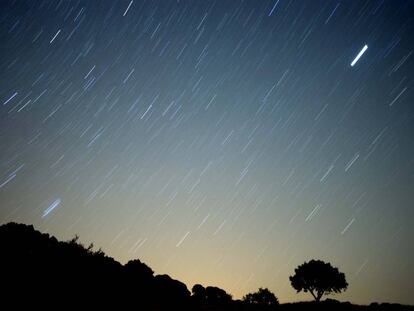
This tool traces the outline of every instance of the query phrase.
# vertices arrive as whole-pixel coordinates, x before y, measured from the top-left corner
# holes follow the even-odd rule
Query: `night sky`
[[[345,273],[349,286],[346,293],[332,297],[357,303],[384,302],[414,303],[414,92],[414,1],[320,1],[260,0],[174,1],[28,1],[0,1],[0,223],[23,222],[66,241],[77,233],[84,244],[91,242],[122,263],[134,258],[140,258],[158,274],[166,273],[191,287],[196,283],[219,286],[237,298],[260,287],[268,287],[282,302],[311,299],[310,294],[296,294],[288,279],[296,266],[313,258],[328,261]]]

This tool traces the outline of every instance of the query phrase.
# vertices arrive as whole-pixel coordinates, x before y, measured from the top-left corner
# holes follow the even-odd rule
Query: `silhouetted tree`
[[[250,293],[243,297],[243,301],[247,303],[256,305],[265,306],[275,306],[279,304],[277,297],[271,291],[266,288],[259,288],[257,292],[253,293]]]
[[[140,299],[140,305],[151,305],[153,298],[152,296],[156,296],[153,286],[154,273],[152,269],[137,259],[134,260],[131,260],[126,263],[123,268],[123,280],[125,283],[125,287],[126,287],[124,291],[126,296],[131,299]]]
[[[226,291],[217,287],[211,286],[209,286],[205,288],[206,302],[209,305],[223,305],[228,303],[232,301],[232,296],[227,293],[226,292]]]
[[[332,267],[330,263],[326,263],[320,260],[312,260],[297,267],[294,275],[289,277],[292,287],[299,292],[303,290],[305,292],[310,292],[316,301],[319,301],[324,294],[339,293],[343,290],[347,290],[348,283],[346,282],[344,273],[339,272],[338,268]]]
[[[157,300],[157,304],[164,306],[187,306],[189,302],[190,298],[190,293],[187,288],[185,284],[177,280],[173,279],[167,275],[156,275],[154,279],[154,288],[155,294],[154,298]]]
[[[129,276],[133,278],[137,281],[147,281],[151,279],[153,277],[154,271],[149,267],[138,259],[134,259],[136,260],[131,260],[129,261],[124,265],[125,271]]]
[[[194,304],[200,306],[206,305],[211,306],[222,306],[232,302],[232,296],[228,294],[225,290],[213,286],[209,286],[205,288],[199,284],[195,284],[192,289],[192,299]]]
[[[206,302],[206,290],[203,286],[199,284],[195,284],[192,288],[192,298],[195,304],[198,305],[204,305]]]

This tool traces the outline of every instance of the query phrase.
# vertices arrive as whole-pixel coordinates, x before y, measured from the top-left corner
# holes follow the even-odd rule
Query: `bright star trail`
[[[56,199],[46,210],[45,209],[42,215],[42,218],[46,217],[50,213],[56,208],[60,205],[61,201],[60,199]]]
[[[352,62],[351,65],[352,66],[354,66],[365,52],[368,48],[368,47],[369,46],[365,45],[355,58]]]
[[[414,38],[414,1],[408,0],[331,0],[230,0],[146,0],[22,0],[16,1],[2,0],[0,7],[0,223],[23,222],[66,241],[77,235],[85,246],[91,243],[122,263],[138,258],[159,274],[167,274],[185,283],[189,289],[196,283],[223,288],[236,299],[261,287],[268,287],[282,303],[310,299],[306,293],[297,294],[288,281],[296,266],[312,259],[320,259],[331,263],[345,273],[350,286],[346,292],[332,298],[366,305],[374,301],[413,304],[414,256]]]

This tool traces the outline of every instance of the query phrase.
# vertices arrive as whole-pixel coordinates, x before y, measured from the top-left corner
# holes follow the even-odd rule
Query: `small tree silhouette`
[[[150,280],[153,277],[154,271],[149,267],[138,259],[134,259],[127,262],[124,267],[125,272],[129,274],[133,278],[138,279],[139,282],[146,281]]]
[[[172,308],[170,310],[176,310],[180,306],[185,306],[189,301],[190,297],[190,293],[187,288],[185,284],[177,280],[173,279],[169,276],[164,274],[165,275],[156,275],[154,278],[154,285],[153,289],[155,295],[153,296],[156,303],[160,309],[154,309],[157,310],[167,310],[167,306]]]
[[[195,284],[192,288],[192,298],[198,306],[199,305],[204,305],[206,302],[206,296],[205,289],[202,285],[198,284]]]
[[[275,306],[279,304],[277,297],[270,291],[266,288],[259,288],[257,292],[253,293],[250,293],[243,297],[243,301],[248,303],[263,306]]]
[[[222,289],[214,286],[209,286],[205,288],[206,301],[208,305],[224,305],[231,302],[232,300],[232,296]]]
[[[337,268],[332,267],[330,263],[326,263],[320,260],[312,260],[299,266],[295,270],[295,274],[289,277],[292,286],[298,292],[302,291],[307,292],[309,291],[317,302],[319,301],[324,294],[339,293],[343,290],[347,289],[348,284],[346,281],[344,273],[339,272]]]

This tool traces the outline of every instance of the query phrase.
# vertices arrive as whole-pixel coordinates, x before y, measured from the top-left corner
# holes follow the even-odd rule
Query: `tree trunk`
[[[316,299],[317,302],[319,302],[322,297],[324,293],[324,291],[318,291]]]
[[[315,300],[316,301],[318,302],[318,298],[317,297],[314,293],[313,290],[309,290],[310,294],[311,293]]]

